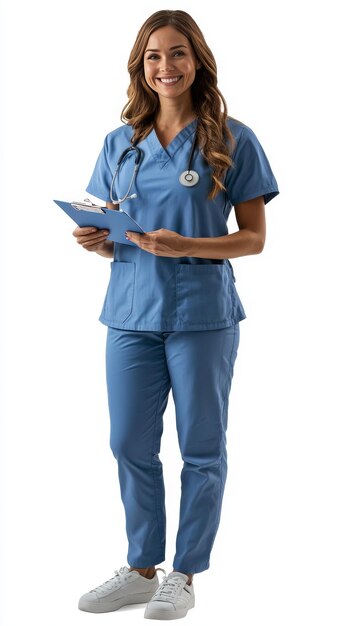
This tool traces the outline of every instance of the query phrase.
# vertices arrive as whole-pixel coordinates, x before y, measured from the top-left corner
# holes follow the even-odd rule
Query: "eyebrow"
[[[173,46],[168,50],[172,50],[180,48],[185,48],[188,46],[181,44],[179,45]],[[144,53],[151,52],[158,52],[161,50],[157,49],[148,49],[144,51],[146,52]]]

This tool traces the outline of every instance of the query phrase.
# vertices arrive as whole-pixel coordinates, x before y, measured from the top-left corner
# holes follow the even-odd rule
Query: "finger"
[[[82,237],[78,237],[77,240],[78,244],[82,245],[87,243],[90,244],[100,243],[106,239],[108,235],[108,231],[97,231],[97,233],[95,234],[89,235]]]
[[[77,237],[80,236],[86,235],[90,233],[97,232],[98,229],[94,227],[76,227],[72,234]]]
[[[102,242],[98,243],[90,244],[86,244],[82,245],[82,248],[88,251],[94,251],[100,248],[101,247],[101,243],[104,243]]]
[[[146,233],[138,233],[134,231],[126,231],[125,235],[126,235],[127,240],[128,239],[140,247],[142,247],[148,240]]]
[[[97,239],[96,239],[92,241],[91,240],[83,243],[80,245],[84,248],[91,249],[89,248],[100,247],[106,240],[106,235],[105,237]]]
[[[125,233],[128,237],[138,239],[141,237],[143,237],[147,234],[145,233],[139,233],[135,231],[125,231]]]
[[[93,240],[86,241],[79,244],[80,245],[83,247],[99,246],[106,241],[106,237],[102,238],[100,238]]]

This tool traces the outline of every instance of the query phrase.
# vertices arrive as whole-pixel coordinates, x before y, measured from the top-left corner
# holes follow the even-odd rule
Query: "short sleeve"
[[[258,139],[253,131],[245,125],[243,125],[233,155],[233,166],[228,170],[225,181],[225,185],[230,202],[234,205],[263,195],[265,204],[279,194],[277,182],[271,168],[267,157]]]
[[[110,187],[113,175],[108,162],[108,149],[107,145],[108,139],[108,135],[105,139],[103,146],[97,160],[91,177],[87,187],[86,191],[106,202],[110,201]]]

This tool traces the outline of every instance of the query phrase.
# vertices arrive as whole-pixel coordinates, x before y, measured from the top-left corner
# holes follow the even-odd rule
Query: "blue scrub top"
[[[122,206],[141,226],[145,232],[165,228],[187,237],[220,237],[228,234],[227,221],[231,210],[236,204],[262,195],[266,204],[279,193],[278,186],[265,153],[254,132],[242,122],[228,118],[228,125],[236,141],[232,157],[234,164],[227,172],[224,183],[227,191],[218,193],[214,200],[208,200],[208,194],[212,185],[211,171],[197,145],[191,167],[201,176],[195,187],[184,187],[179,181],[179,175],[187,169],[197,121],[195,120],[181,130],[166,148],[162,146],[154,129],[138,145],[142,153],[141,162],[131,194],[136,192],[137,198],[125,201]],[[236,289],[234,272],[229,259],[207,259],[195,257],[161,257],[127,244],[115,243],[110,280],[99,320],[105,325],[121,329],[153,331],[208,330],[231,326],[247,317]],[[110,186],[120,154],[131,145],[132,126],[123,125],[109,133],[106,137],[86,191],[106,202],[110,202]],[[114,199],[124,196],[130,184],[135,160],[135,152],[130,152],[120,167],[118,182],[114,189]]]

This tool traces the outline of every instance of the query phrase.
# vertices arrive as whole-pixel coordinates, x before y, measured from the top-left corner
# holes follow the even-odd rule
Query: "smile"
[[[182,77],[180,76],[176,76],[178,77],[166,78],[162,78],[158,77],[157,80],[164,84],[171,85],[177,83]]]

